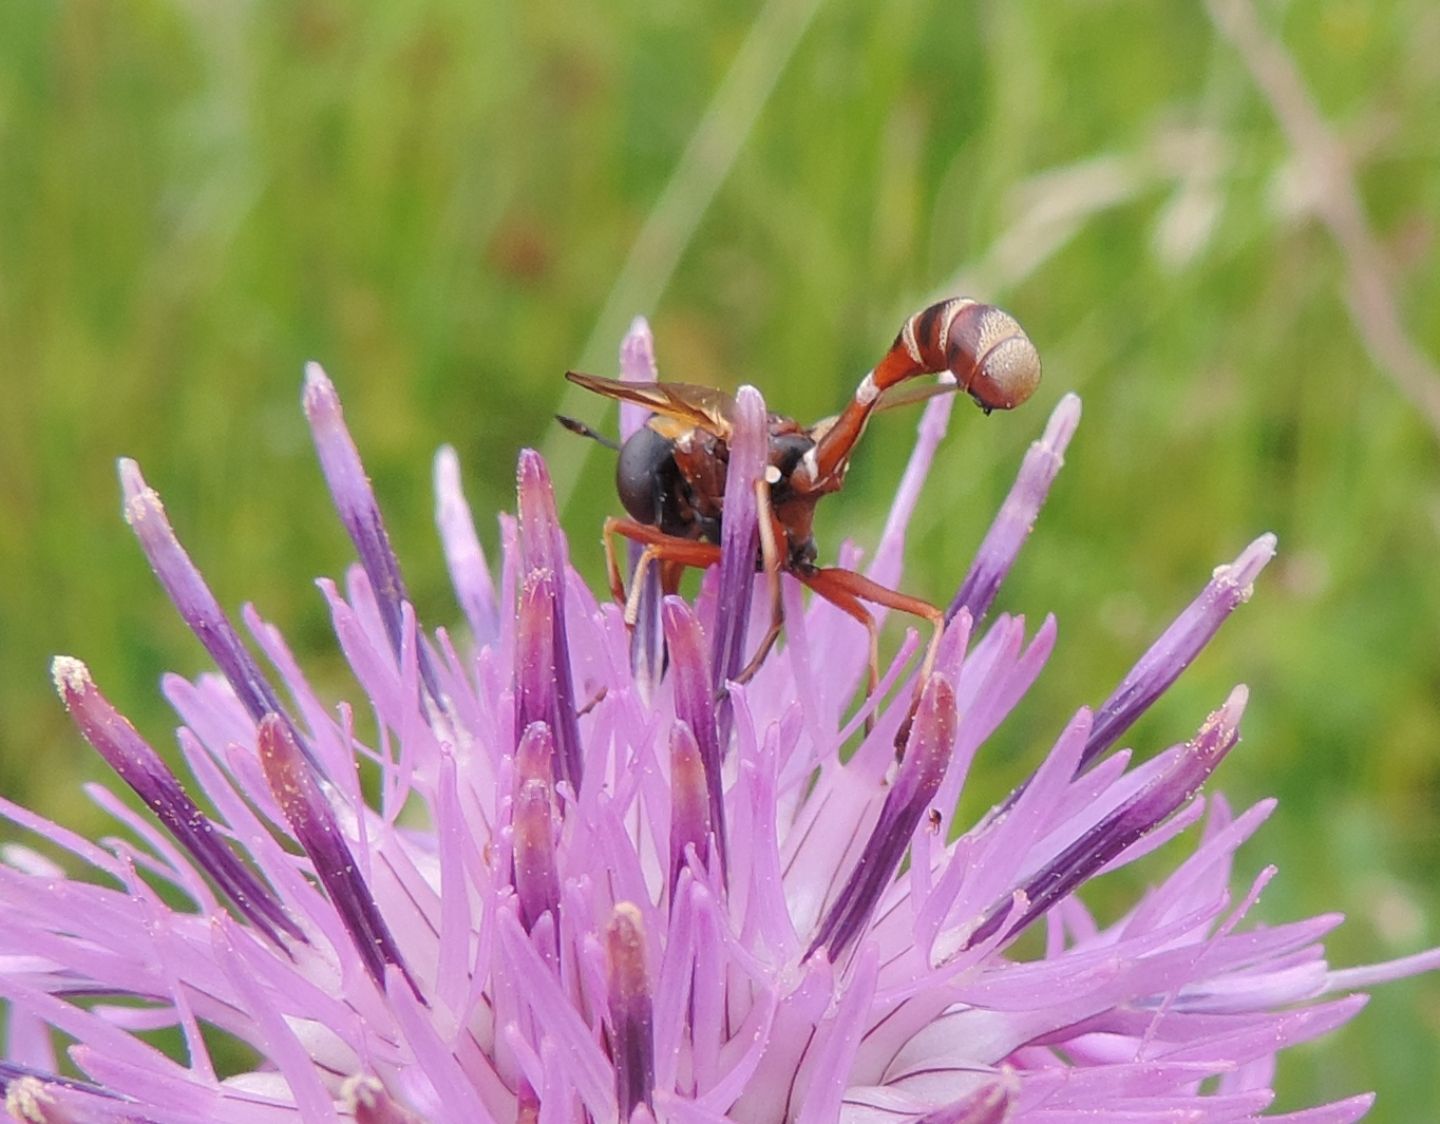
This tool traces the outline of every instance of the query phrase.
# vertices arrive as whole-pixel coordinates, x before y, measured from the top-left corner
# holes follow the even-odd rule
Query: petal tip
[[[65,655],[57,655],[52,659],[51,668],[52,679],[57,693],[68,707],[74,697],[82,694],[93,688],[94,684],[87,665],[77,658]]]
[[[132,458],[124,456],[117,458],[117,472],[122,488],[127,492],[144,490],[145,483],[137,461]]]
[[[647,319],[642,315],[637,315],[632,321],[621,345],[620,352],[621,377],[629,381],[653,381],[656,377],[653,336]]]
[[[1248,702],[1248,686],[1239,683],[1232,691],[1221,708],[1220,713],[1223,722],[1228,728],[1233,729],[1238,725]]]
[[[691,624],[694,619],[694,614],[689,604],[678,595],[671,594],[663,597],[661,604],[661,614],[662,624],[667,636],[673,637],[678,630]]]
[[[1076,431],[1082,415],[1081,399],[1073,392],[1067,392],[1053,410],[1048,421],[1042,440],[1044,445],[1056,453],[1063,452]]]
[[[522,449],[519,455],[517,465],[517,485],[523,491],[549,487],[549,475],[547,466],[542,456],[537,450],[528,447]]]
[[[319,418],[337,412],[339,408],[339,400],[333,383],[318,362],[310,361],[305,364],[302,395],[302,404],[305,415],[313,423]]]
[[[749,384],[743,384],[736,390],[735,399],[737,407],[737,414],[758,411],[763,416],[765,409],[765,404],[763,396],[759,389]]]
[[[137,461],[127,457],[117,459],[117,473],[121,487],[123,515],[129,525],[134,526],[139,518],[143,517],[147,509],[163,510],[157,493],[147,485]]]
[[[332,384],[322,366],[318,361],[311,360],[304,363],[304,380],[306,388],[319,387]]]
[[[1207,716],[1191,744],[1202,749],[1207,754],[1214,753],[1217,758],[1224,755],[1238,740],[1240,723],[1248,698],[1248,688],[1242,684],[1235,687],[1220,707]]]
[[[1253,594],[1253,582],[1274,557],[1277,547],[1277,537],[1268,532],[1256,538],[1231,562],[1218,565],[1212,573],[1212,582],[1221,589],[1231,591],[1239,603],[1247,602]]]

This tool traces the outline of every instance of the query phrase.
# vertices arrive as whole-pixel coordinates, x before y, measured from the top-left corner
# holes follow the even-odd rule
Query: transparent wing
[[[955,392],[958,388],[958,382],[952,377],[928,384],[910,384],[890,389],[882,394],[874,408],[874,412],[886,411],[911,405],[942,395]]]
[[[577,385],[603,396],[636,404],[662,415],[703,429],[726,441],[731,436],[734,398],[726,392],[715,388],[681,383],[659,382],[634,382],[609,379],[570,370],[565,377]]]

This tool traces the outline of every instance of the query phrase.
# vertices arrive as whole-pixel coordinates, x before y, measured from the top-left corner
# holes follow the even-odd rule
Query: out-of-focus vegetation
[[[1329,945],[1337,963],[1390,957],[1440,940],[1440,427],[1396,382],[1440,356],[1440,8],[1427,0],[1318,0],[1261,9],[1262,81],[1201,4],[774,0],[723,5],[283,2],[75,1],[0,4],[0,791],[91,833],[107,829],[78,783],[102,774],[48,689],[49,655],[74,652],[155,743],[170,746],[158,675],[205,666],[119,519],[114,457],[136,456],[226,606],[252,598],[335,695],[346,694],[312,576],[340,573],[351,553],[328,504],[297,405],[302,360],[318,358],[337,381],[426,622],[455,620],[429,513],[430,452],[454,442],[477,512],[508,508],[516,449],[538,443],[553,457],[576,561],[599,579],[599,513],[614,508],[606,452],[556,431],[557,406],[603,423],[602,403],[565,396],[567,366],[613,374],[616,343],[633,313],[652,318],[663,376],[726,386],[756,382],[774,408],[809,419],[835,410],[910,311],[940,292],[964,291],[1012,309],[1044,353],[1047,379],[1033,403],[1008,417],[958,410],[911,540],[907,590],[947,599],[1023,452],[1064,390],[1082,394],[1086,416],[1038,529],[1001,597],[1003,608],[1060,618],[1060,644],[1039,686],[977,766],[977,808],[1033,763],[1076,704],[1097,702],[1220,562],[1269,529],[1282,549],[1250,603],[1130,739],[1145,752],[1186,736],[1237,680],[1253,687],[1245,739],[1218,779],[1237,805],[1276,793],[1282,806],[1243,859],[1282,868],[1256,912],[1271,921],[1340,908],[1352,917]],[[1376,1121],[1415,1121],[1440,1102],[1440,983],[1393,984],[1339,1037],[1290,1059],[1280,1077],[1286,1105],[1377,1087]],[[910,442],[914,419],[893,413],[873,424],[845,494],[824,509],[825,540],[872,543]],[[1281,126],[1290,66],[1326,130],[1316,136]],[[1376,252],[1336,236],[1337,203],[1353,185]]]

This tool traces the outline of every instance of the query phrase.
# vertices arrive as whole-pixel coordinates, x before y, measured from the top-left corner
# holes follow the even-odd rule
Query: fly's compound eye
[[[673,444],[647,426],[643,426],[624,442],[618,457],[616,469],[616,486],[622,504],[633,519],[642,524],[655,525],[659,522],[668,472],[673,470]]]

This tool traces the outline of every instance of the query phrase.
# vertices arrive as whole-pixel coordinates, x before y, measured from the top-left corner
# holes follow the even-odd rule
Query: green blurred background
[[[906,589],[945,600],[1048,409],[1069,388],[1084,396],[1085,418],[1039,528],[1001,598],[1003,608],[1060,617],[1060,644],[1038,687],[982,758],[970,797],[978,810],[1034,762],[1076,704],[1097,702],[1217,565],[1269,529],[1282,552],[1220,638],[1131,738],[1147,752],[1186,736],[1237,680],[1253,687],[1245,739],[1218,782],[1237,805],[1276,793],[1281,809],[1242,856],[1243,873],[1281,866],[1257,913],[1271,922],[1339,908],[1352,919],[1329,943],[1337,964],[1388,958],[1440,941],[1440,457],[1440,412],[1423,405],[1440,347],[1440,9],[1430,0],[1327,0],[1263,6],[1259,18],[1263,86],[1203,5],[1090,0],[537,4],[11,0],[0,17],[0,790],[91,834],[109,829],[77,787],[101,771],[49,692],[49,656],[74,652],[157,745],[172,746],[156,677],[206,663],[167,605],[119,516],[114,457],[136,456],[225,605],[255,600],[337,695],[346,692],[313,576],[339,573],[351,555],[329,508],[297,404],[302,361],[320,359],[337,381],[425,621],[456,620],[431,522],[430,455],[442,441],[457,445],[488,549],[524,443],[552,453],[577,562],[599,579],[598,515],[615,507],[605,452],[556,431],[557,407],[613,427],[600,402],[564,398],[567,366],[613,374],[617,341],[633,313],[652,317],[663,376],[719,385],[756,382],[774,408],[808,419],[836,409],[911,309],[956,290],[1004,304],[1025,324],[1047,362],[1038,398],[1013,416],[958,410],[912,538]],[[1286,1057],[1279,1103],[1292,1107],[1375,1087],[1379,1122],[1424,1119],[1440,1100],[1440,979],[1392,984],[1340,1035]],[[874,542],[916,420],[897,412],[873,425],[844,495],[823,508],[823,540]],[[1138,887],[1112,877],[1093,900],[1110,916]],[[1276,107],[1324,120],[1319,135],[1282,127]],[[1297,110],[1284,76],[1294,67],[1309,87]]]

